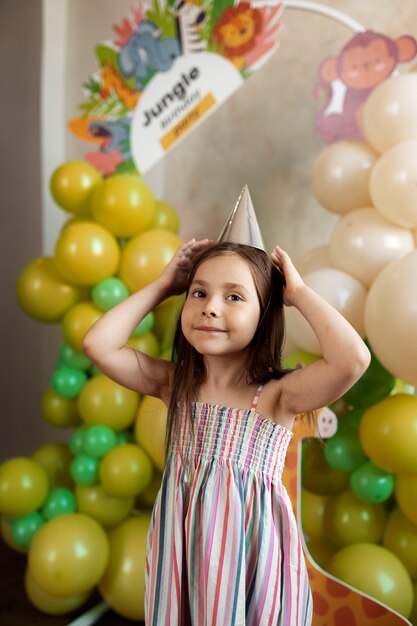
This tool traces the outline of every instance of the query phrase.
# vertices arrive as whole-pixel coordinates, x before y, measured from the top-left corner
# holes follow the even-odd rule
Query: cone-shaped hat
[[[265,251],[265,247],[247,185],[245,185],[241,192],[237,202],[219,236],[217,241],[227,241],[252,246]]]

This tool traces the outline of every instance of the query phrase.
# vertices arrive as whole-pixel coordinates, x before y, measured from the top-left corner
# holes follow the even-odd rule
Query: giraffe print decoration
[[[283,476],[283,482],[291,499],[294,511],[298,521],[312,590],[314,611],[312,626],[411,626],[411,622],[390,608],[333,576],[320,567],[312,558],[306,545],[301,526],[300,517],[301,478],[301,462],[302,440],[317,436],[314,427],[297,418],[293,430],[293,436],[288,449]],[[331,420],[328,409],[323,409],[319,417],[320,436],[326,437],[333,436],[338,424]]]

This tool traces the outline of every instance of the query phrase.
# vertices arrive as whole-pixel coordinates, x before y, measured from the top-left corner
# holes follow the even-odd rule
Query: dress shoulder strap
[[[260,384],[257,389],[255,395],[253,399],[252,406],[251,408],[254,410],[256,409],[258,402],[260,394],[264,386],[264,384]]]

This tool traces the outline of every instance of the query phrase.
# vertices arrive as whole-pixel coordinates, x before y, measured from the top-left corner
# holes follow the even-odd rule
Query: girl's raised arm
[[[166,298],[181,293],[185,290],[194,254],[207,244],[208,240],[196,241],[192,239],[181,246],[158,279],[109,310],[94,323],[84,336],[82,346],[84,352],[105,375],[122,385],[140,393],[151,395],[168,400],[173,363],[167,361],[150,357],[126,345],[133,331],[143,318],[155,307]]]
[[[321,347],[322,359],[290,373],[281,379],[280,394],[277,411],[287,415],[292,415],[322,407],[338,399],[357,381],[367,368],[370,362],[370,353],[366,345],[357,332],[343,316],[331,305],[304,283],[287,253],[276,245],[271,255],[272,262],[285,277],[284,304],[288,306],[295,306],[307,320],[315,333]]]

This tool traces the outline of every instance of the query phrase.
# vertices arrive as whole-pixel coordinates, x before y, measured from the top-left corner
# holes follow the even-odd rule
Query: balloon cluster
[[[323,444],[317,440],[308,440],[303,447],[303,474],[302,523],[311,555],[324,569],[417,622],[417,399],[415,392],[417,379],[417,74],[409,73],[387,79],[371,93],[364,106],[363,123],[366,142],[342,141],[328,145],[318,156],[312,171],[312,191],[324,208],[340,216],[331,234],[328,245],[314,248],[301,259],[299,267],[305,281],[341,312],[367,342],[372,354],[371,365],[363,377],[334,407],[339,423],[337,433]],[[308,358],[320,354],[317,338],[293,306],[287,313],[288,334],[299,350],[308,352]]]
[[[152,508],[164,469],[164,441],[166,426],[166,407],[155,398],[143,397],[119,385],[97,370],[81,350],[82,336],[102,314],[157,277],[182,242],[178,235],[179,221],[173,206],[155,199],[144,180],[134,174],[118,174],[104,179],[91,165],[81,161],[70,161],[57,168],[50,180],[51,194],[58,205],[70,215],[56,241],[54,256],[34,259],[22,269],[17,279],[17,298],[24,311],[38,321],[61,324],[63,339],[55,370],[41,399],[41,412],[46,421],[55,427],[71,429],[68,444],[49,443],[36,450],[31,458],[15,457],[4,461],[0,467],[0,499],[1,533],[8,546],[29,555],[24,587],[31,602],[44,613],[64,614],[85,604],[95,587],[115,611],[130,619],[144,620],[143,594],[147,532]],[[128,344],[150,355],[169,359],[177,299],[170,298],[150,312],[131,334]]]

